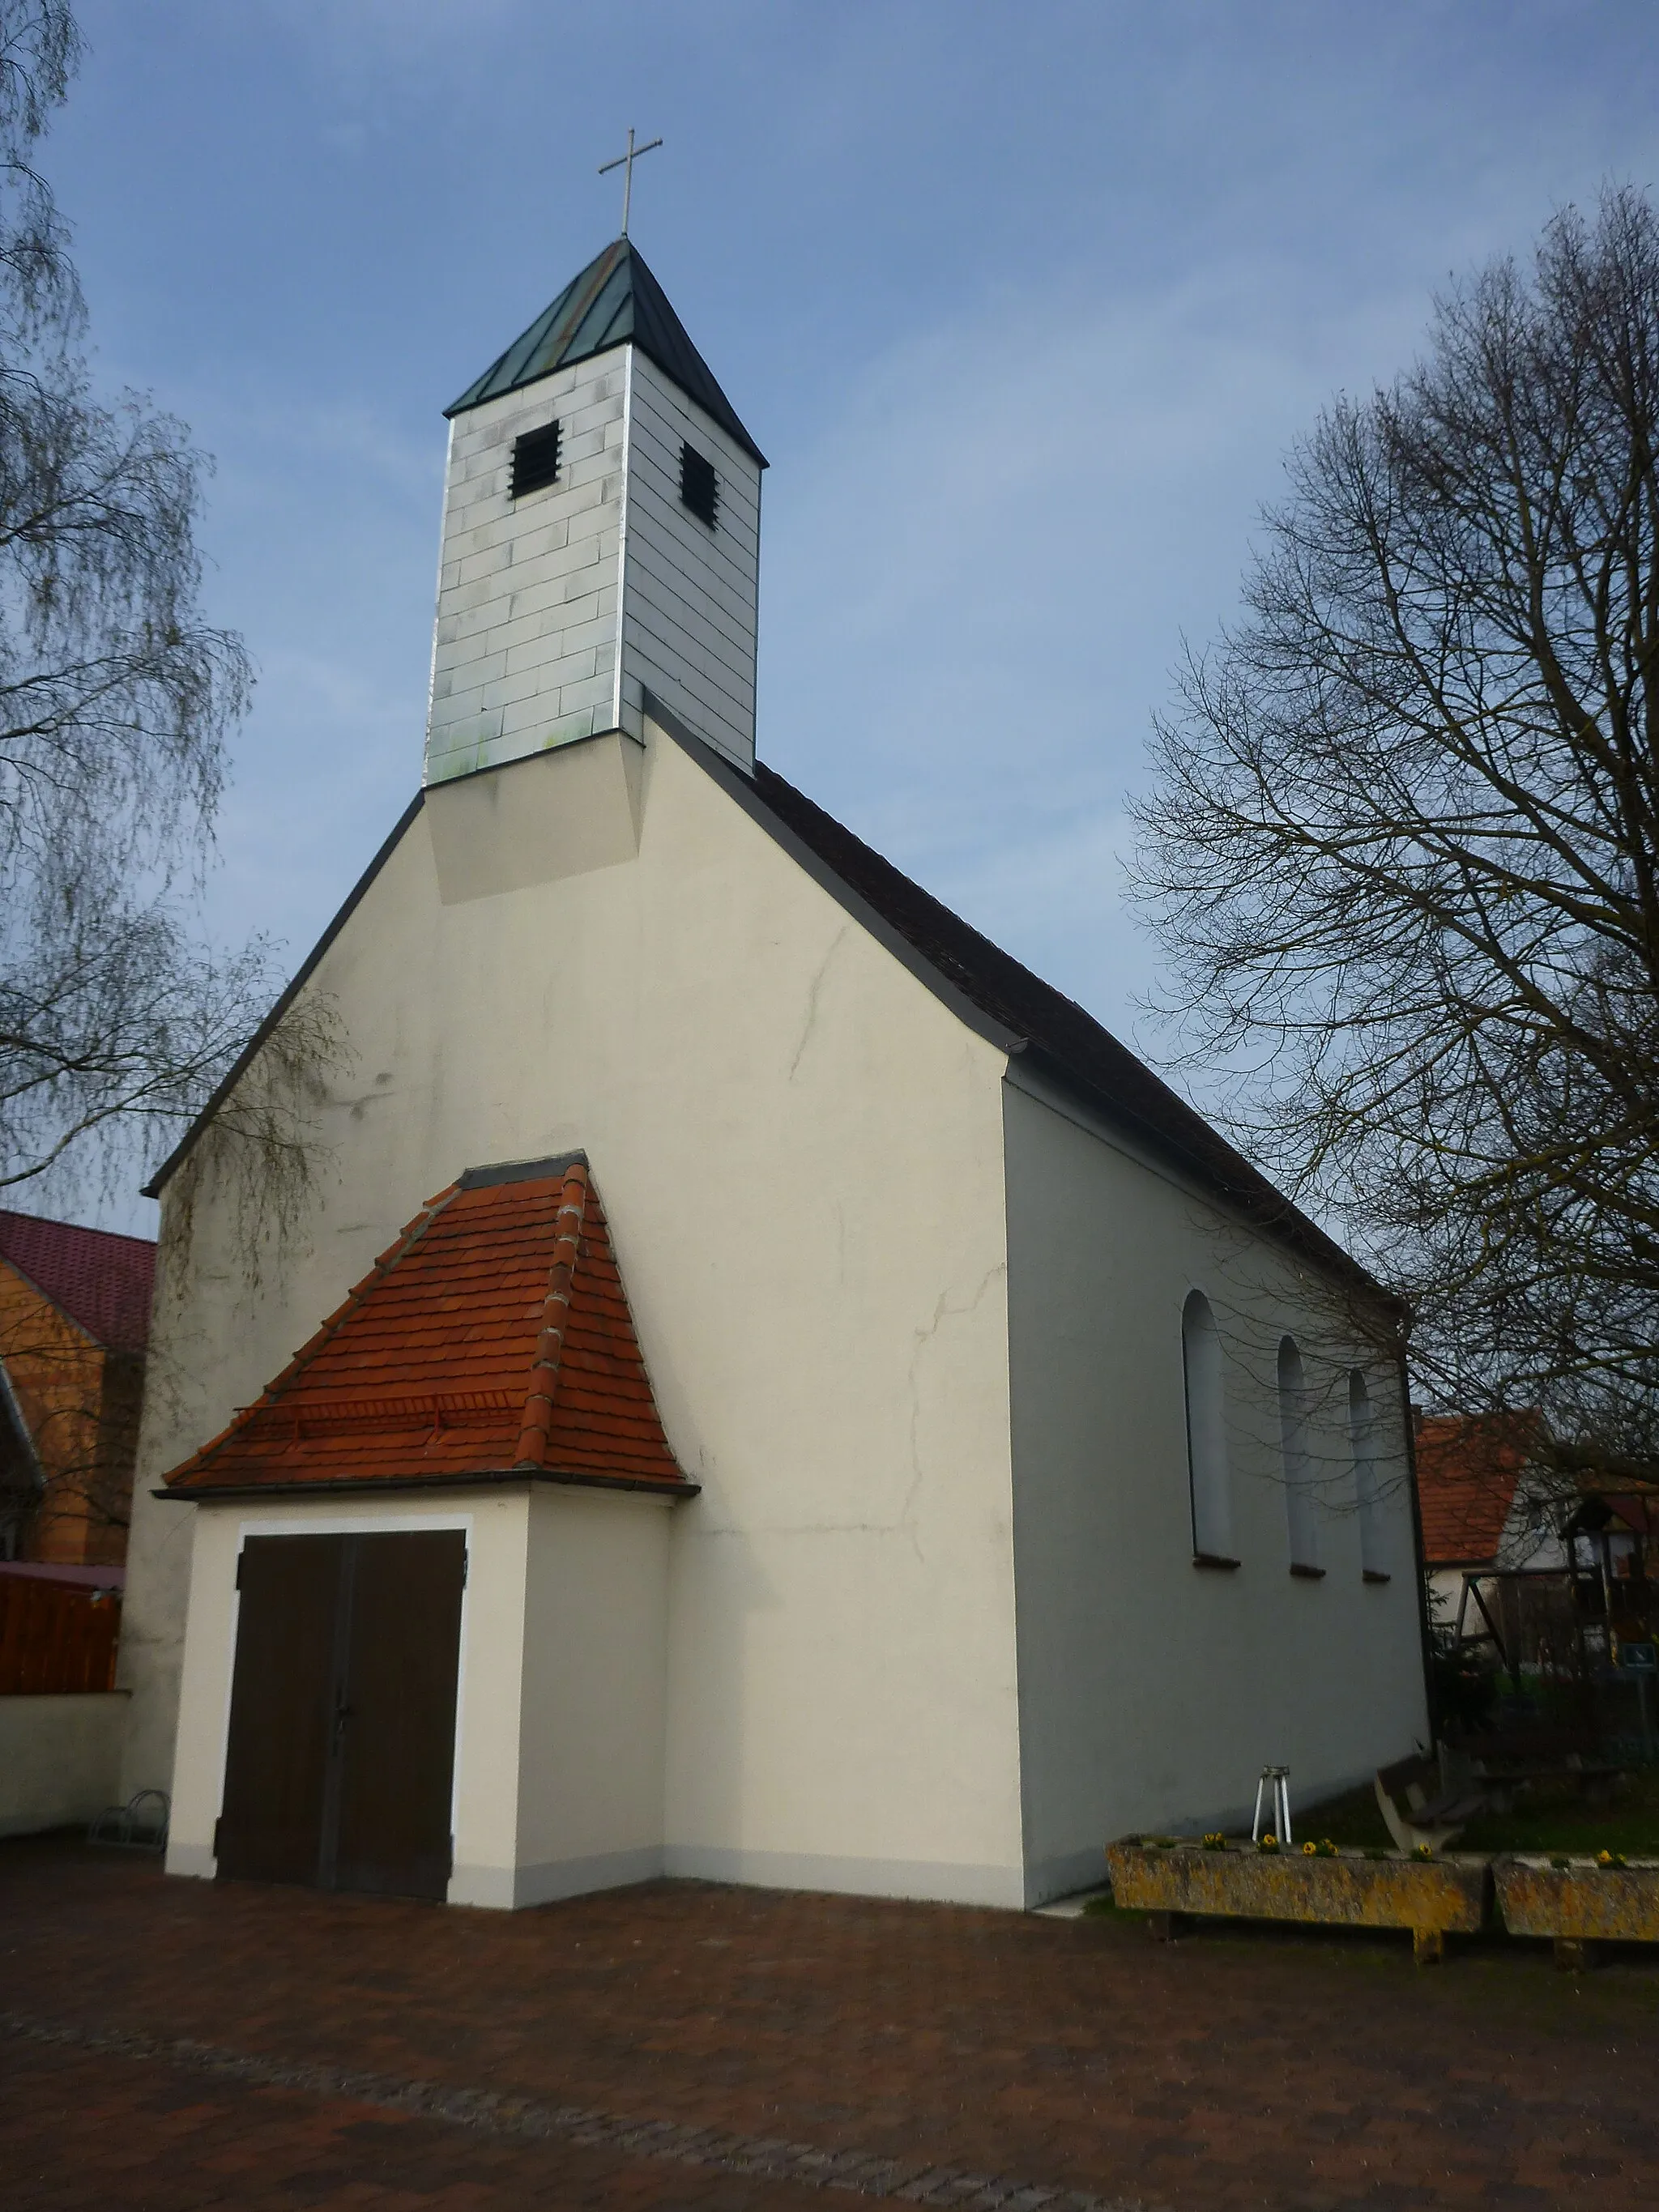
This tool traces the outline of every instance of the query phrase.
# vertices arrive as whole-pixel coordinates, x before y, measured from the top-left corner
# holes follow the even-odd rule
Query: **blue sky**
[[[259,671],[208,898],[216,931],[269,931],[301,957],[419,780],[444,444],[441,410],[617,229],[618,180],[593,173],[634,125],[668,142],[636,171],[633,234],[770,462],[763,524],[761,754],[1008,947],[1132,1038],[1153,953],[1121,901],[1124,794],[1143,783],[1146,732],[1185,637],[1201,643],[1231,612],[1259,507],[1276,494],[1284,450],[1335,389],[1364,390],[1409,361],[1437,285],[1497,252],[1524,252],[1552,210],[1614,179],[1659,183],[1659,44],[1651,3],[1275,5],[950,0],[82,0],[91,56],[44,156],[76,238],[101,380],[149,391],[217,459],[204,532],[212,614],[244,632]]]

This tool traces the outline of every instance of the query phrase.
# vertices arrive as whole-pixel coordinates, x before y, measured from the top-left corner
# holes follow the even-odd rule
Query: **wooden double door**
[[[215,1847],[220,1876],[441,1899],[452,1867],[451,1813],[461,1606],[466,1541],[459,1530],[258,1537],[246,1540],[239,1559],[240,1605],[224,1794]]]

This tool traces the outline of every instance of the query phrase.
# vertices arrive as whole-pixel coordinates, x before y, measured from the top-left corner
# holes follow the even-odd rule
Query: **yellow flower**
[[[1318,1856],[1318,1844],[1313,1841],[1306,1841],[1301,1848],[1304,1856]]]

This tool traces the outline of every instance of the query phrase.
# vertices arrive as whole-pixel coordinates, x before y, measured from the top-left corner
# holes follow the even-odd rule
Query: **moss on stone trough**
[[[1629,1864],[1529,1855],[1502,1856],[1493,1863],[1494,1884],[1505,1929],[1513,1935],[1551,1939],[1558,1964],[1571,1968],[1589,1963],[1590,1944],[1608,1942],[1659,1942],[1659,1863]]]
[[[1295,1850],[1263,1852],[1247,1843],[1220,1849],[1134,1837],[1110,1844],[1106,1850],[1115,1903],[1126,1909],[1147,1912],[1154,1936],[1167,1937],[1173,1918],[1183,1915],[1253,1918],[1335,1926],[1412,1929],[1414,1954],[1421,1964],[1442,1958],[1446,1934],[1477,1933],[1485,1923],[1490,1864],[1486,1857],[1462,1856],[1423,1860],[1395,1854],[1346,1852],[1314,1856]]]

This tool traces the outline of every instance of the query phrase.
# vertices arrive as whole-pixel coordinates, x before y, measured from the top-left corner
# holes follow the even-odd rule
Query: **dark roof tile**
[[[559,294],[546,309],[445,412],[451,417],[537,381],[553,372],[631,341],[763,468],[767,464],[634,244],[624,237],[612,242]]]

